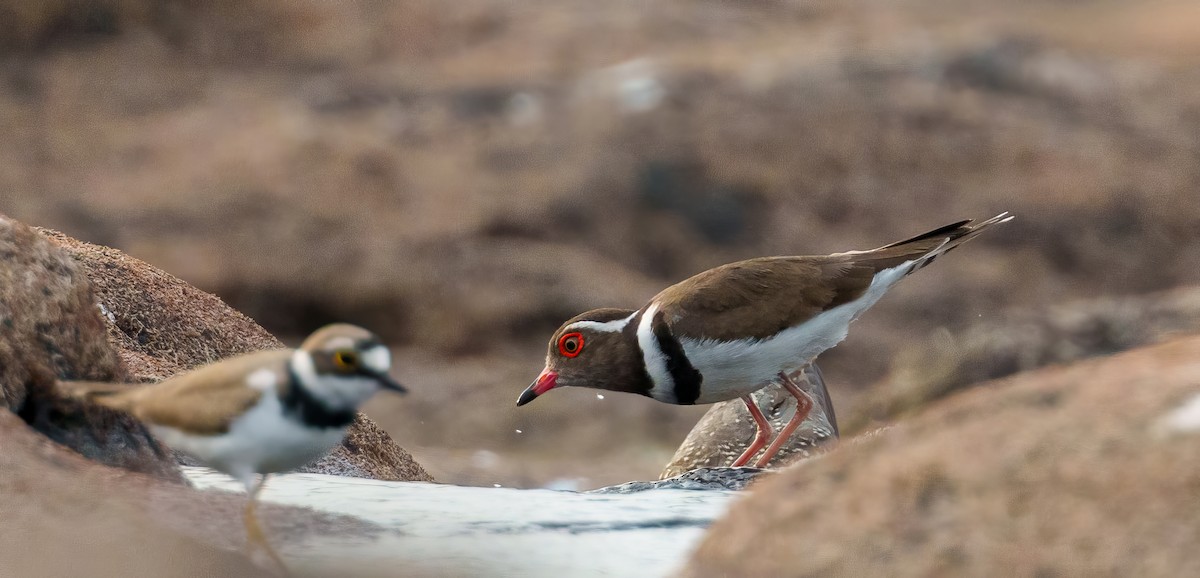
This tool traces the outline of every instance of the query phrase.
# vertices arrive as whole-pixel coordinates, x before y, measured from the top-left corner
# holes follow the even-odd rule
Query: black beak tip
[[[385,389],[401,394],[407,394],[408,392],[407,388],[402,385],[388,374],[378,374],[376,377]]]
[[[537,398],[538,394],[534,392],[532,385],[524,391],[519,397],[517,401],[517,408],[527,404]]]

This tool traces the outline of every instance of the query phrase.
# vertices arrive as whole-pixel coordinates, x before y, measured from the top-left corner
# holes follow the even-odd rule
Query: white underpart
[[[290,365],[298,380],[296,386],[304,388],[325,404],[328,409],[333,410],[355,409],[378,391],[380,386],[376,379],[365,376],[352,376],[327,374],[323,375],[317,373],[311,357],[306,351],[299,349],[292,354]]]
[[[362,357],[363,364],[372,371],[383,374],[389,372],[391,361],[390,351],[384,345],[377,345],[363,352]]]
[[[638,325],[636,334],[639,347],[643,355],[646,370],[651,379],[652,385],[650,396],[661,401],[672,403],[676,401],[674,381],[667,368],[667,360],[659,345],[652,328],[653,318],[658,309],[658,303],[652,303],[644,312]]]
[[[600,332],[620,332],[631,322],[637,311],[635,311],[625,318],[606,322],[601,322],[585,320],[576,322],[571,324],[564,329],[564,333],[571,330],[588,329]]]
[[[926,256],[877,273],[866,291],[858,299],[822,312],[803,324],[785,330],[771,338],[762,340],[750,339],[731,341],[680,339],[683,349],[690,362],[703,376],[702,392],[695,403],[704,404],[733,399],[760,389],[776,377],[781,371],[790,373],[808,363],[820,353],[836,345],[846,337],[849,325],[864,311],[876,303],[883,294]]]
[[[345,436],[345,428],[310,428],[286,416],[273,386],[266,389],[259,403],[234,421],[227,433],[216,436],[201,436],[188,434],[174,428],[159,426],[151,426],[152,433],[166,445],[192,455],[214,468],[226,472],[246,485],[249,491],[255,482],[257,473],[272,473],[292,470],[324,455]],[[248,376],[247,384],[256,388],[267,381],[260,370]]]

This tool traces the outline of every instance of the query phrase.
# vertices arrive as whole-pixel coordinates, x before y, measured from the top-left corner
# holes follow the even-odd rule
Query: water
[[[472,487],[406,482],[389,482],[315,474],[273,476],[261,496],[262,501],[298,505],[361,518],[388,529],[373,537],[318,536],[297,544],[283,544],[278,550],[292,569],[308,574],[374,574],[436,576],[519,576],[523,577],[666,576],[680,568],[712,521],[722,515],[737,492],[718,490],[684,490],[662,489],[630,494],[590,494],[567,491]],[[188,477],[201,489],[213,488],[241,492],[241,485],[222,474],[205,468],[185,468]]]

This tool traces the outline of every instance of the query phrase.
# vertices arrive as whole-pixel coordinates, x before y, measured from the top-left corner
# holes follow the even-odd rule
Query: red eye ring
[[[565,357],[573,358],[579,355],[583,349],[584,339],[581,333],[577,332],[565,334],[558,340],[558,347],[559,353]]]

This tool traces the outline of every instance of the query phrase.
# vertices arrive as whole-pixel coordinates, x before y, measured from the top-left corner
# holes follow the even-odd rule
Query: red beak
[[[530,402],[547,391],[556,387],[558,374],[546,367],[538,377],[520,396],[517,402],[517,407],[522,406]]]

